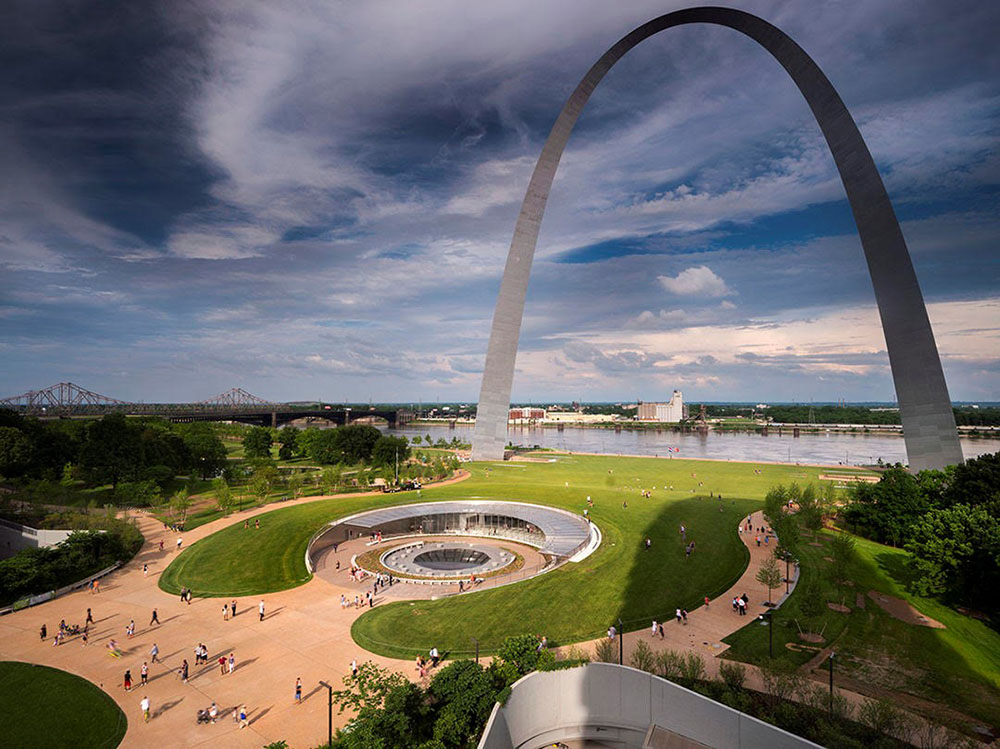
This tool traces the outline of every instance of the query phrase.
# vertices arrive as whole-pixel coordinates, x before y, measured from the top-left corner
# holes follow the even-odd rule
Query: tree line
[[[905,548],[910,555],[913,590],[922,595],[940,595],[952,602],[996,613],[1000,608],[994,592],[1000,587],[1000,453],[981,456],[942,470],[926,470],[914,475],[898,466],[885,471],[877,484],[857,484],[850,489],[848,503],[841,515],[851,531],[879,542]]]

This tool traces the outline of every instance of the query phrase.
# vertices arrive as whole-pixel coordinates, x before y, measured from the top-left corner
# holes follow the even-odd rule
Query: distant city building
[[[607,414],[591,414],[575,412],[553,412],[549,411],[545,418],[545,422],[550,424],[555,423],[562,423],[567,424],[574,423],[578,424],[583,423],[598,423],[616,421],[619,417]]]
[[[683,400],[681,391],[675,390],[669,402],[643,402],[638,405],[638,420],[643,421],[674,423],[679,422],[685,417]]]
[[[542,408],[530,407],[519,407],[509,409],[508,420],[509,423],[517,424],[541,421],[546,418],[546,410]]]

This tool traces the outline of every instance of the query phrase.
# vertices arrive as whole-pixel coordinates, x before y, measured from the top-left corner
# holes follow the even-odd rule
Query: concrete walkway
[[[175,557],[177,534],[164,530],[163,524],[144,514],[137,520],[146,540],[137,557],[104,580],[98,595],[82,591],[0,618],[0,659],[39,663],[75,673],[102,687],[122,708],[130,721],[123,747],[222,745],[228,747],[257,747],[283,738],[292,747],[312,747],[325,741],[327,729],[327,693],[318,683],[322,678],[338,688],[353,659],[370,660],[416,679],[413,662],[384,658],[364,651],[350,639],[351,624],[365,609],[340,608],[341,592],[353,598],[358,589],[345,579],[342,584],[315,576],[309,583],[289,591],[264,596],[266,617],[260,622],[257,609],[260,598],[238,600],[237,617],[226,622],[222,615],[223,599],[196,599],[189,605],[158,589],[157,577]],[[747,570],[727,593],[689,614],[687,626],[666,621],[664,639],[650,637],[648,627],[625,636],[627,654],[642,637],[655,649],[693,649],[705,655],[717,655],[725,649],[720,640],[765,610],[766,591],[753,577],[772,548],[756,547],[753,534],[741,534],[752,556]],[[318,496],[267,506],[218,520],[181,535],[186,546],[222,528],[282,507],[325,499]],[[83,624],[89,606],[96,621],[86,648],[76,636],[55,648],[51,642],[60,621]],[[221,716],[215,725],[196,725],[196,711],[216,701]],[[155,642],[159,650],[158,663],[150,663],[148,686],[139,686],[140,669]],[[746,592],[751,599],[746,617],[732,612],[731,597]],[[240,730],[229,713],[243,703],[249,708],[249,728]],[[217,658],[235,653],[236,668],[233,674],[221,675]],[[209,650],[209,665],[194,666],[193,649],[202,642]],[[144,725],[138,703],[145,694],[151,699],[153,718]],[[185,657],[190,665],[190,680],[183,684],[176,672]],[[134,687],[128,694],[121,688],[124,670],[131,669]],[[302,678],[304,702],[294,704],[295,678]],[[106,646],[113,637],[125,655],[112,658]],[[136,635],[126,640],[125,627],[134,618]],[[717,660],[706,658],[709,675],[717,672]],[[148,626],[153,608],[157,609],[160,625]],[[41,643],[38,632],[44,622],[50,637]],[[764,523],[759,512],[751,519],[755,528]],[[142,564],[149,564],[149,575],[143,575]],[[345,719],[334,715],[335,727]],[[157,551],[161,539],[166,550]],[[346,556],[341,567],[350,566]]]

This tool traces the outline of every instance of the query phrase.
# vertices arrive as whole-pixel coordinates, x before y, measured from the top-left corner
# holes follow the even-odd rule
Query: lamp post
[[[831,715],[833,714],[834,696],[834,664],[835,652],[831,652],[828,658],[829,668],[829,711]]]
[[[618,621],[619,649],[619,665],[623,665],[623,626],[621,618],[619,616]]]
[[[333,698],[332,700],[333,686],[326,682],[321,680],[318,684],[328,689],[329,698],[328,709],[328,747],[332,745],[333,721],[332,718],[332,712]]]

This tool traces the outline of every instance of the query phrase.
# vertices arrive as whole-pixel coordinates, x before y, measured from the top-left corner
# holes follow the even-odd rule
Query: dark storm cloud
[[[4,391],[21,391],[66,378],[125,398],[196,398],[240,384],[267,397],[411,398],[443,385],[454,398],[474,398],[501,269],[514,220],[541,143],[567,94],[601,51],[634,26],[679,4],[536,3],[260,2],[14,3],[0,25],[0,167],[7,178],[0,189],[0,353],[5,357]],[[751,43],[726,29],[685,27],[650,40],[623,59],[594,94],[564,157],[542,229],[525,317],[515,394],[523,386],[537,395],[602,397],[682,386],[694,398],[760,397],[825,383],[840,396],[889,397],[891,386],[860,246],[831,158],[800,96],[777,65]],[[953,395],[974,398],[994,394],[999,325],[996,258],[1000,55],[995,49],[996,6],[987,3],[881,2],[802,4],[763,0],[744,4],[791,33],[827,72],[859,122],[898,209],[938,334]],[[841,340],[844,325],[863,333]]]

